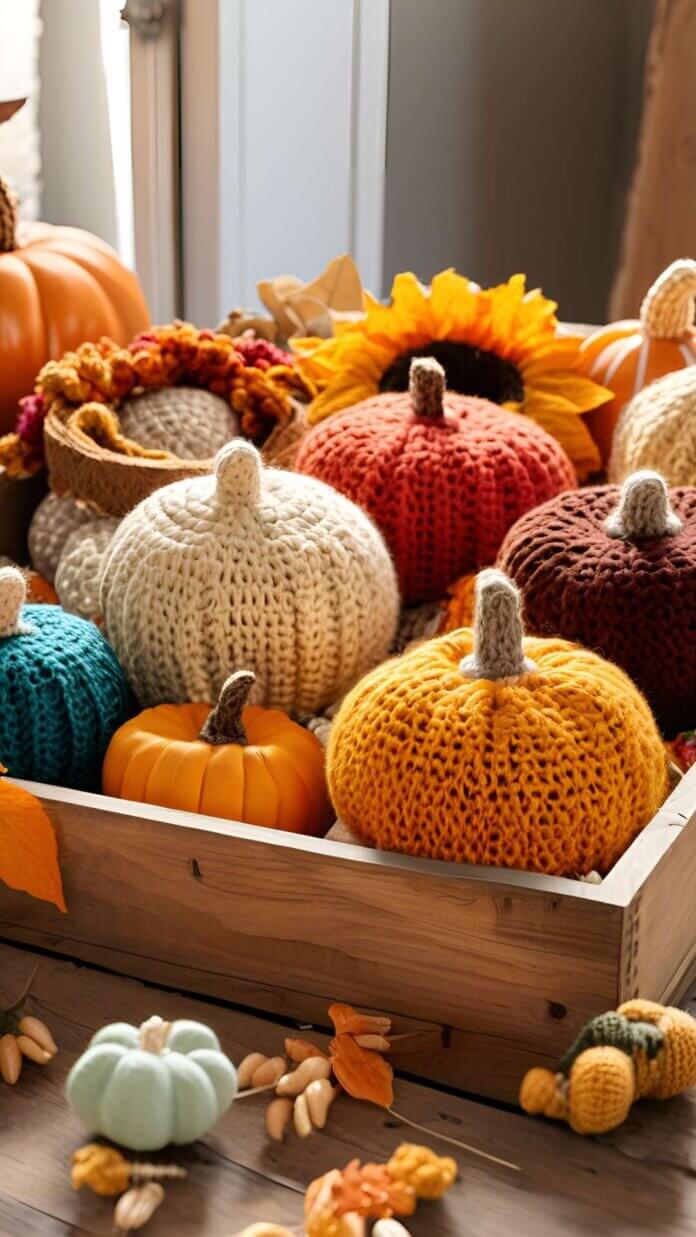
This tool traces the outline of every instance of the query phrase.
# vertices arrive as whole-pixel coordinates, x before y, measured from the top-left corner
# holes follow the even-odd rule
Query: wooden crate
[[[585,1019],[634,995],[666,1001],[678,1000],[693,976],[696,951],[696,768],[687,776],[599,887],[561,878],[429,861],[382,853],[331,838],[319,840],[24,782],[39,797],[56,825],[69,914],[0,886],[0,932],[5,938],[103,966],[113,971],[325,1026],[327,1004],[336,999],[391,1013],[399,1030],[420,1032],[405,1043],[397,1064],[406,1072],[494,1098],[514,1100],[523,1071],[532,1063],[553,1064]]]

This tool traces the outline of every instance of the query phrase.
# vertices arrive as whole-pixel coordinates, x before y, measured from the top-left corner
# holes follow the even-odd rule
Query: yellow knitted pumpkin
[[[635,999],[591,1020],[582,1030],[561,1061],[557,1074],[543,1068],[530,1069],[524,1077],[520,1091],[520,1105],[526,1112],[566,1121],[579,1134],[600,1134],[614,1129],[625,1120],[634,1101],[640,1098],[667,1099],[696,1084],[696,1021],[685,1011],[644,1000]]]
[[[369,673],[347,696],[332,727],[327,760],[330,793],[339,816],[364,839],[380,848],[434,858],[568,875],[607,871],[660,806],[667,792],[667,760],[656,725],[642,696],[621,670],[588,651],[559,639],[524,639],[517,588],[500,571],[488,569],[477,580],[475,633],[466,628],[425,643]]]

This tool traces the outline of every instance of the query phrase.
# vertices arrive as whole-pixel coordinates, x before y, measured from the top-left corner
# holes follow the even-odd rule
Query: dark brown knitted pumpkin
[[[667,737],[694,726],[696,718],[696,487],[682,487],[669,490],[658,473],[642,472],[629,477],[622,487],[600,486],[562,494],[520,518],[510,530],[500,550],[497,565],[514,580],[523,593],[527,631],[538,634],[556,634],[584,645],[620,665],[646,694]]]

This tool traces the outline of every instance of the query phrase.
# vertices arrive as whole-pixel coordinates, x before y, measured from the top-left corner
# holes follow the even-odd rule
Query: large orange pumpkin
[[[19,399],[32,391],[37,374],[47,360],[56,358],[85,341],[106,335],[122,346],[149,324],[149,313],[137,277],[123,266],[114,251],[101,240],[84,231],[42,223],[18,225],[15,198],[6,182],[0,177],[0,434],[13,429]]]
[[[324,752],[316,737],[279,710],[244,705],[256,677],[250,671],[239,671],[228,677],[213,712],[205,703],[162,705],[146,710],[122,726],[112,738],[103,764],[102,787],[106,795],[317,836],[325,834],[334,818],[327,796],[324,769]]]
[[[684,259],[673,263],[659,276],[644,298],[639,319],[618,321],[599,328],[587,337],[580,349],[580,364],[587,375],[614,393],[613,400],[586,414],[585,421],[601,452],[604,464],[608,461],[614,430],[623,406],[640,390],[658,377],[696,362],[696,331],[694,327],[694,302],[696,295],[696,261]]]

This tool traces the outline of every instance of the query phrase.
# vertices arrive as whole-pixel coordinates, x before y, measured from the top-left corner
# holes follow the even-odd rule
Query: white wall
[[[559,302],[566,318],[597,321],[604,313],[641,102],[643,56],[655,0],[426,0],[392,0],[385,222],[385,287],[398,270],[413,269],[425,280],[449,264],[485,283],[496,282],[521,269]]]

